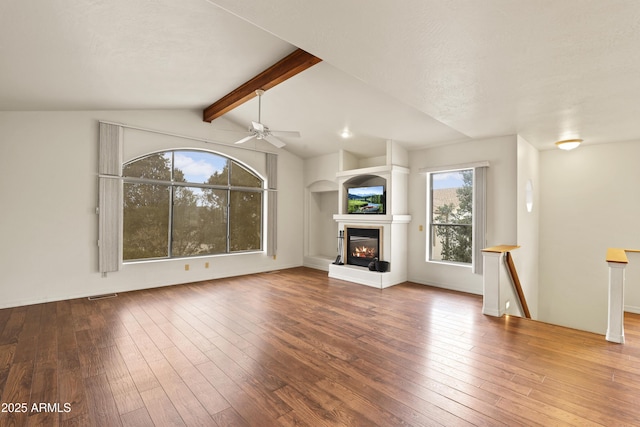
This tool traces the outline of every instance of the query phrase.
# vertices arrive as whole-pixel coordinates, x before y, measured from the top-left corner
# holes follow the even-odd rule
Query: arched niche
[[[365,186],[386,186],[387,180],[383,177],[375,175],[359,175],[351,178],[344,183],[345,189],[350,188]]]

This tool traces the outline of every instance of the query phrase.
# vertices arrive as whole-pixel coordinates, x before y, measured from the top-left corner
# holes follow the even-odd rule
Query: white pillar
[[[483,314],[498,317],[502,315],[500,307],[500,284],[502,257],[504,253],[498,252],[483,252],[483,308],[482,310]]]
[[[612,262],[608,262],[609,268],[609,292],[608,315],[608,325],[606,335],[606,340],[618,343],[624,343],[624,291],[625,271],[626,263]]]

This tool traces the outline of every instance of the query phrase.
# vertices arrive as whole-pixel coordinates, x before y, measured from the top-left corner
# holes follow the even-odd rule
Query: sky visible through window
[[[452,188],[458,188],[463,186],[464,184],[462,171],[451,171],[453,172],[435,173],[433,175],[433,190]]]
[[[207,152],[187,151],[177,151],[174,155],[175,167],[183,172],[187,182],[200,183],[206,183],[210,176],[215,173],[223,170],[226,164],[227,159]]]

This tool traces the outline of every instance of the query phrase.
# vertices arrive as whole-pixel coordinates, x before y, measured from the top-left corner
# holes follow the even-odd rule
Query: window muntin
[[[429,173],[429,198],[430,202],[429,221],[429,260],[472,265],[473,256],[473,196],[474,174],[473,168],[451,171],[435,172]]]
[[[191,150],[176,150],[152,154],[125,164],[123,168],[124,183],[123,218],[123,260],[128,261],[158,258],[170,258],[262,250],[263,198],[263,181],[245,167],[228,158],[208,152]]]

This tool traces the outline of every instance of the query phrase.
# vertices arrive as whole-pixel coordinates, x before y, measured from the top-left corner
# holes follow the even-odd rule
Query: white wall
[[[125,264],[120,271],[101,278],[97,270],[97,173],[98,119],[196,137],[213,139],[212,125],[202,122],[200,111],[101,111],[97,112],[0,112],[0,169],[4,178],[0,191],[2,206],[0,213],[0,307],[4,307],[188,282],[265,271],[302,265],[302,235],[303,160],[279,149],[279,175],[278,257],[274,260],[261,253]],[[218,146],[188,140],[184,146],[222,151]],[[136,152],[146,152],[150,147],[128,147],[124,150],[130,157]],[[203,268],[206,261],[210,263],[210,269]],[[190,271],[183,269],[186,263],[190,264]],[[262,163],[255,168],[264,169]]]
[[[304,179],[305,187],[312,187],[317,183],[326,182],[330,188],[321,188],[320,191],[338,191],[336,174],[339,170],[339,153],[331,154],[305,159],[304,164]],[[333,186],[329,185],[333,182]]]
[[[638,186],[640,182],[640,141],[620,143],[611,143],[600,145],[586,145],[569,152],[558,150],[540,152],[541,187],[540,192],[540,287],[539,318],[543,321],[604,334],[607,326],[608,270],[605,257],[607,247],[640,248],[640,200]],[[625,304],[640,307],[639,294],[627,293]],[[632,259],[627,276],[638,278],[637,271]],[[640,283],[627,280],[627,289],[640,287]]]
[[[539,310],[539,232],[540,202],[539,189],[540,185],[539,172],[539,152],[523,138],[518,135],[517,166],[517,244],[521,247],[512,253],[519,277],[532,318],[537,319]],[[533,201],[531,213],[527,211],[526,188],[528,180],[532,183],[532,191]],[[523,314],[510,310],[510,314]]]
[[[410,152],[409,205],[409,213],[412,217],[412,221],[409,225],[409,260],[408,275],[410,281],[478,294],[482,294],[482,275],[473,274],[469,267],[456,266],[426,262],[426,176],[417,172],[422,168],[444,166],[483,161],[489,161],[490,165],[487,177],[487,246],[502,244],[515,244],[517,240],[516,190],[517,174],[516,169],[517,142],[515,136],[508,136],[473,141]],[[419,226],[423,226],[423,231],[419,231]]]

